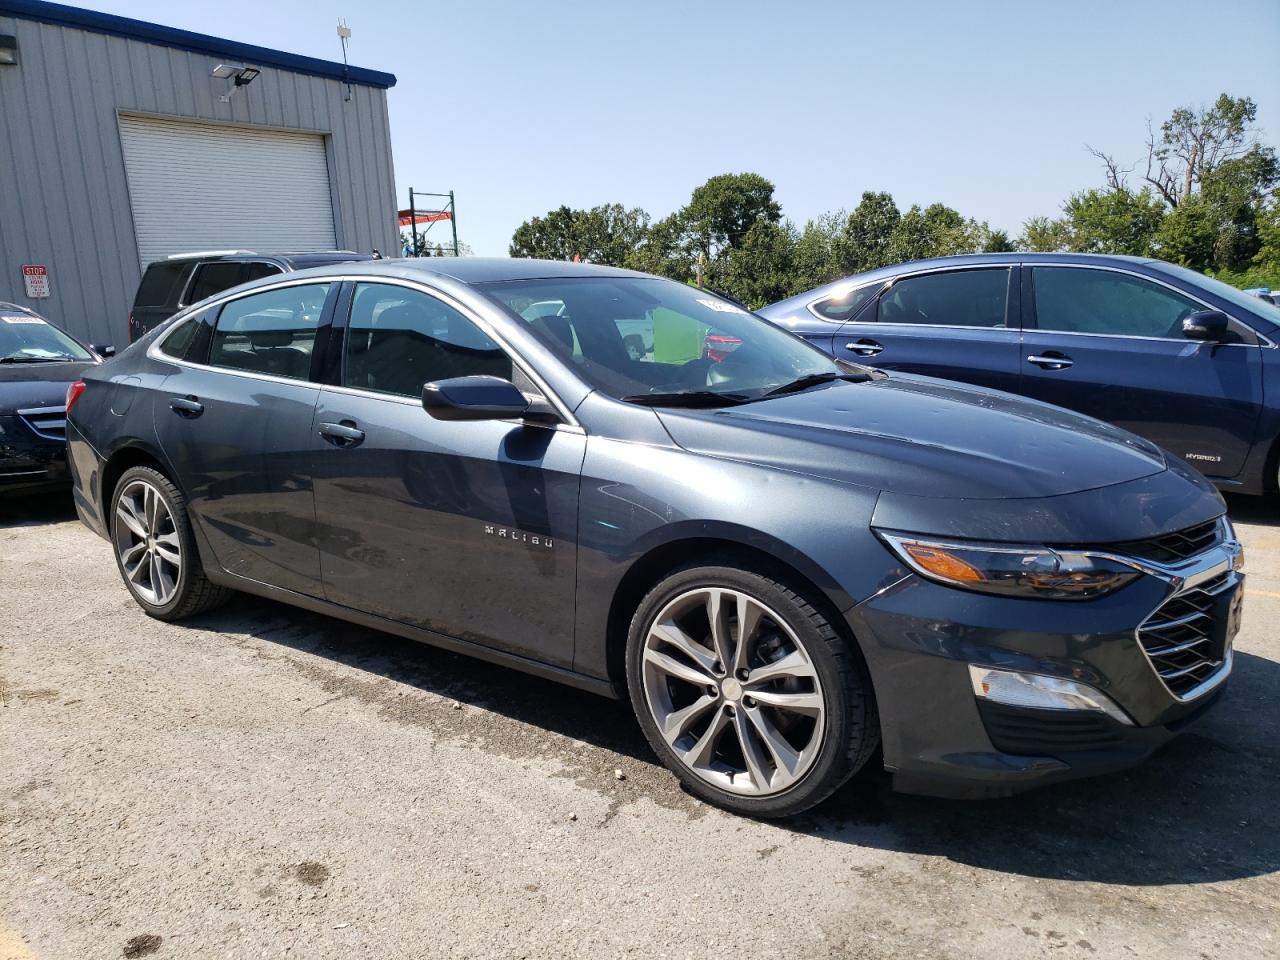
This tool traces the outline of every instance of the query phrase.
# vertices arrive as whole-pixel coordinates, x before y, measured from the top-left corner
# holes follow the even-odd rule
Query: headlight
[[[1010,596],[1046,599],[1089,599],[1114,591],[1140,576],[1138,568],[1119,561],[1078,551],[1060,551],[1041,546],[1016,546],[993,544],[931,541],[912,536],[880,532],[880,536],[913,571],[929,579],[963,589]]]

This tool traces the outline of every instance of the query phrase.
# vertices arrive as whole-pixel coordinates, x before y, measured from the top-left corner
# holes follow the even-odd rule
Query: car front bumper
[[[0,496],[23,494],[70,486],[71,478],[68,469],[66,445],[64,440],[46,437],[36,433],[18,416],[0,416]]]
[[[1177,567],[1157,568],[1114,594],[1089,602],[1055,602],[1005,598],[953,589],[910,574],[848,611],[850,626],[862,642],[880,710],[886,769],[893,773],[896,790],[950,797],[1002,796],[1042,784],[1120,770],[1137,764],[1205,713],[1220,697],[1233,666],[1230,644],[1237,623],[1242,583],[1239,543],[1229,540]],[[1220,629],[1220,664],[1192,688],[1175,693],[1176,681],[1163,680],[1157,671],[1168,666],[1149,655],[1151,633],[1138,631],[1168,605],[1202,589],[1212,589],[1231,622]],[[978,698],[970,677],[970,665],[1072,681],[1104,693],[1133,722],[1124,724],[1097,710],[1035,709]]]

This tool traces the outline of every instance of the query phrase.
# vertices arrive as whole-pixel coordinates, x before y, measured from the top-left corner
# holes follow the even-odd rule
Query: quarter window
[[[384,284],[357,284],[346,338],[344,383],[347,387],[410,397],[420,397],[425,382],[477,374],[512,379],[512,362],[502,349],[465,316],[434,297],[406,287]]]
[[[1006,309],[1009,281],[1009,269],[1003,268],[970,270],[919,275],[899,280],[882,295],[878,305],[876,318],[879,323],[892,323],[996,328],[1006,326]]]
[[[213,332],[209,361],[211,365],[255,372],[291,379],[305,380],[309,378],[317,328],[329,290],[330,284],[307,284],[274,289],[229,301],[223,305]]]
[[[1063,332],[1170,338],[1182,338],[1181,321],[1189,314],[1201,309],[1199,304],[1159,284],[1119,272],[1081,268],[1035,267],[1032,272],[1037,325],[1039,329]]]
[[[839,293],[812,304],[812,310],[824,319],[836,322],[845,322],[852,319],[883,284],[879,283],[873,283]]]
[[[210,307],[199,311],[180,322],[165,336],[159,347],[160,352],[170,357],[201,363],[205,361],[214,319],[218,311],[218,307]]]

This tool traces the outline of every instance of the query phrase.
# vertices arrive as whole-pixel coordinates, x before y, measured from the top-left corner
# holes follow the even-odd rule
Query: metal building
[[[0,0],[0,299],[30,306],[88,342],[125,344],[128,311],[145,264],[175,252],[227,248],[283,252],[334,248],[394,253],[399,245],[386,93],[395,76],[39,0]]]

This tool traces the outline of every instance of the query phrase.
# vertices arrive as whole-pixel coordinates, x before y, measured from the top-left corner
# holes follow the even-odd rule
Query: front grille
[[[993,747],[1004,753],[1026,756],[1055,756],[1065,753],[1109,749],[1123,741],[1120,725],[1103,714],[1081,711],[1055,711],[1016,707],[979,699],[979,711]]]
[[[1225,533],[1220,520],[1215,519],[1179,531],[1148,539],[1108,545],[1109,552],[1163,564],[1177,563],[1202,553],[1221,542]]]
[[[66,413],[63,406],[21,410],[17,411],[19,418],[35,433],[44,438],[54,440],[65,440]]]
[[[1237,581],[1233,573],[1227,572],[1191,590],[1180,593],[1166,600],[1138,629],[1138,637],[1146,654],[1163,683],[1175,696],[1184,697],[1221,668],[1227,655],[1225,647],[1229,641],[1227,619],[1232,616],[1230,591]]]

